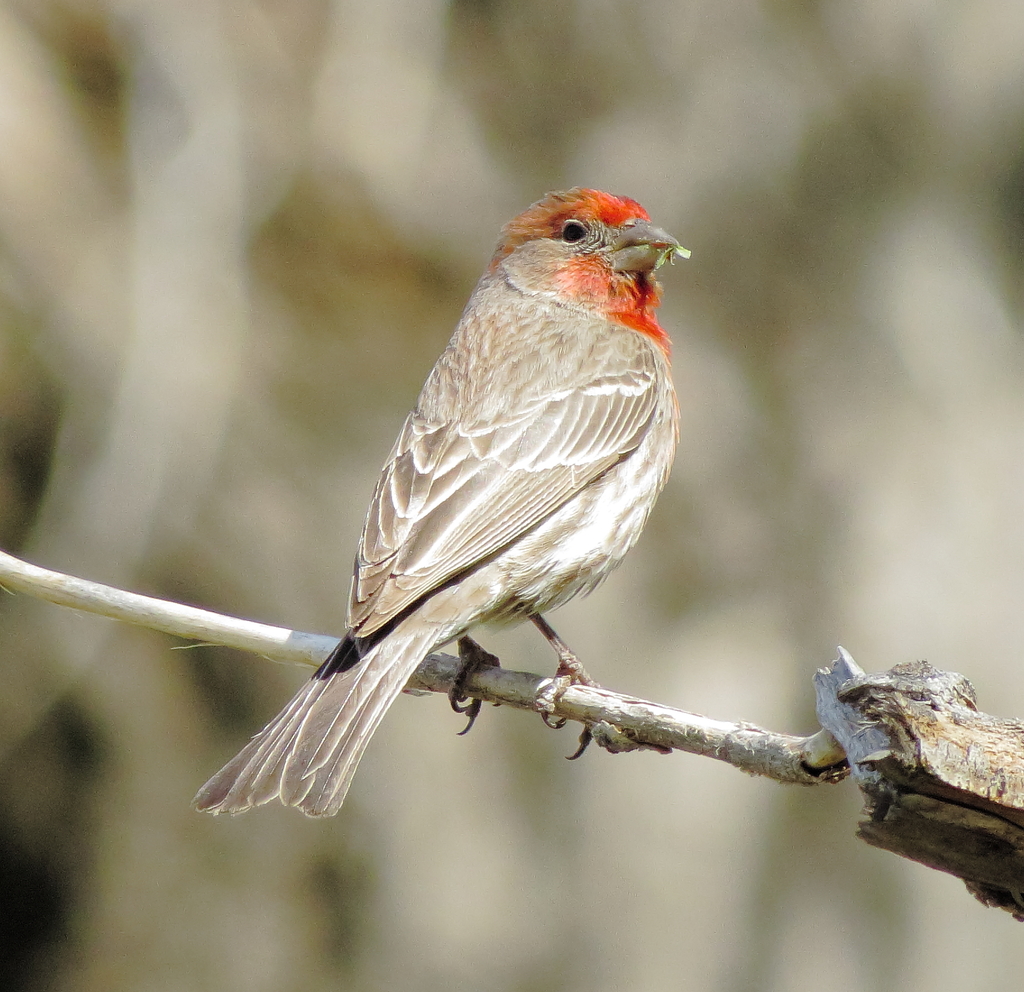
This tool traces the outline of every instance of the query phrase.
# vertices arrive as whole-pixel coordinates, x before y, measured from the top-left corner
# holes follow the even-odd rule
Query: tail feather
[[[350,670],[307,681],[285,708],[249,744],[202,787],[193,802],[195,809],[217,813],[238,813],[277,799],[311,816],[332,815],[340,808],[367,743],[386,712],[435,641],[436,632],[426,627],[395,630]]]
[[[395,681],[393,686],[367,695],[350,721],[347,732],[350,740],[364,742],[360,747],[334,747],[321,767],[323,785],[319,797],[306,811],[311,815],[330,815],[336,813],[342,802],[354,775],[365,745],[376,729],[396,696],[404,687],[415,668],[432,645],[428,644],[408,670],[399,670],[392,665],[385,678]]]

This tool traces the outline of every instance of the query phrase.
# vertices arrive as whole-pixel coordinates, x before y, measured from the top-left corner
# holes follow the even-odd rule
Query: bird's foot
[[[579,673],[564,671],[561,663],[555,676],[544,683],[535,698],[535,707],[545,724],[552,729],[561,729],[567,724],[567,718],[554,716],[559,701],[569,687],[580,684],[591,686],[597,686],[596,682],[588,676],[581,666]],[[578,749],[567,758],[574,761],[583,754],[592,739],[592,734],[589,726],[584,725],[580,735]]]
[[[561,664],[557,675],[545,682],[535,698],[535,707],[546,725],[553,729],[562,729],[567,723],[566,717],[554,717],[559,700],[568,688],[575,684],[594,685],[598,684],[583,673],[585,678],[577,679],[568,674],[563,674]],[[589,726],[584,725],[580,735],[578,748],[572,755],[568,756],[568,760],[575,760],[583,754],[593,737]]]
[[[465,690],[466,684],[470,676],[481,669],[499,666],[499,659],[485,650],[469,636],[462,636],[457,642],[460,661],[460,667],[448,693],[450,705],[456,713],[465,714],[468,719],[467,726],[457,735],[462,736],[470,731],[482,708],[482,699],[468,697]]]
[[[576,655],[546,621],[539,614],[531,618],[534,623],[556,651],[559,661],[558,668],[554,677],[545,684],[536,697],[536,707],[546,725],[554,729],[561,729],[567,722],[564,717],[554,718],[558,702],[568,688],[574,685],[584,685],[598,688],[598,683],[589,675]],[[578,749],[568,758],[573,761],[582,755],[593,738],[589,726],[584,726],[580,736]]]
[[[591,687],[599,687],[599,683],[591,677],[577,657],[572,651],[565,647],[565,651],[559,651],[559,663],[555,678],[565,681],[565,687],[572,685],[583,685]]]

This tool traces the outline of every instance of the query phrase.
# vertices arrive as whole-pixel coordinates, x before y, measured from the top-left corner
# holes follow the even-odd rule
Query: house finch
[[[661,292],[653,272],[664,260],[686,253],[634,200],[586,188],[549,194],[508,223],[446,349],[434,367],[383,469],[367,513],[355,564],[346,636],[285,709],[200,790],[194,805],[200,810],[237,813],[278,798],[312,816],[335,814],[343,801],[362,753],[382,717],[426,654],[482,623],[532,619],[563,653],[563,673],[570,658],[540,614],[596,587],[636,542],[670,470],[678,437],[678,411],[669,368],[669,339],[654,316]]]

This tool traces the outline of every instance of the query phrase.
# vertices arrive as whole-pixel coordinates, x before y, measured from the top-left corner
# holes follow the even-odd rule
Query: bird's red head
[[[647,211],[635,200],[593,189],[575,188],[567,191],[550,193],[504,226],[490,268],[492,272],[501,267],[515,272],[516,280],[523,288],[550,293],[577,304],[581,304],[622,325],[652,337],[665,351],[669,351],[669,338],[656,319],[655,310],[661,299],[660,287],[652,272],[676,252],[687,254],[670,235],[652,226]]]
[[[637,201],[596,190],[578,187],[564,192],[551,192],[504,225],[495,256],[496,261],[509,254],[522,244],[540,237],[561,237],[565,223],[573,218],[581,222],[598,222],[614,229],[634,220],[650,221],[648,213]]]

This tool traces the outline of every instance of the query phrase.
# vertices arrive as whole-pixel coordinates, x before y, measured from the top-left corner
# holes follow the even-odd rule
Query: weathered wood
[[[816,675],[819,720],[846,749],[853,777],[865,798],[865,816],[858,833],[868,843],[962,878],[970,891],[986,905],[999,906],[1024,922],[1024,722],[979,713],[973,686],[962,676],[937,670],[923,661],[901,665],[881,674],[866,676],[843,650],[833,667]]]

